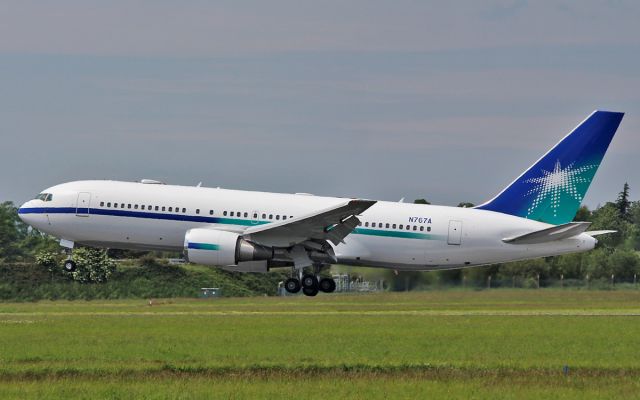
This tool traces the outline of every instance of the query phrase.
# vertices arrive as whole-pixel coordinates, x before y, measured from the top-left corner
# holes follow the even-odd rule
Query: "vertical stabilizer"
[[[572,221],[587,191],[624,114],[619,112],[595,111],[585,120],[494,198],[476,208],[504,213],[557,225]]]

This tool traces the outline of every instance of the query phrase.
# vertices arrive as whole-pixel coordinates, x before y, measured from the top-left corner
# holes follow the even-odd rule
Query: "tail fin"
[[[595,111],[585,120],[494,198],[476,208],[504,213],[557,225],[572,221],[619,125],[624,114],[619,112]]]

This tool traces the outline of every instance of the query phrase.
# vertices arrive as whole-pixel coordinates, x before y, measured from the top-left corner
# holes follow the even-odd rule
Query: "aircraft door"
[[[80,192],[78,195],[76,209],[76,216],[83,217],[88,217],[89,213],[91,197],[91,193],[85,192]]]
[[[448,245],[461,245],[462,227],[462,221],[454,220],[450,220],[449,224],[448,237]]]

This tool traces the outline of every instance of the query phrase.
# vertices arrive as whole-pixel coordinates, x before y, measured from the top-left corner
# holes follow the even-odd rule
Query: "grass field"
[[[515,290],[453,291],[305,297],[198,300],[160,300],[151,305],[144,301],[93,301],[21,303],[0,303],[0,398],[211,398],[285,398],[289,397],[408,398],[627,398],[640,397],[640,291]],[[565,365],[569,367],[567,376],[562,372]]]

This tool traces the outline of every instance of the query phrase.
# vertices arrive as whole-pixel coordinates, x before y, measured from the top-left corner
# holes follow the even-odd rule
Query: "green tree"
[[[16,261],[33,260],[38,253],[42,251],[55,251],[59,249],[56,240],[50,236],[28,226],[20,220],[17,209],[12,202],[4,202],[0,204],[0,258],[9,261]]]
[[[431,204],[430,202],[423,198],[419,199],[414,200],[414,204]]]
[[[630,222],[631,222],[636,225],[640,225],[640,201],[632,201],[628,209],[628,215]]]
[[[591,221],[592,216],[590,211],[587,206],[583,205],[578,209],[578,210],[575,217],[574,216],[574,221],[584,222],[588,222]]]
[[[525,286],[532,287],[537,286],[537,278],[539,274],[541,279],[545,279],[549,277],[550,273],[550,266],[543,257],[537,259],[525,260],[512,262],[500,265],[498,277],[502,280],[507,281],[512,279],[515,277],[521,281],[525,282]]]
[[[467,202],[461,202],[456,206],[458,207],[467,208],[471,208],[475,206],[473,203]]]
[[[11,261],[21,257],[21,249],[18,243],[26,236],[26,228],[20,219],[18,218],[17,209],[12,202],[4,202],[0,204],[0,259],[3,259]]]
[[[608,279],[611,274],[610,266],[608,262],[608,258],[612,251],[611,249],[599,248],[586,253],[584,260],[585,272],[589,275],[590,279]]]
[[[584,253],[572,253],[554,257],[550,260],[550,269],[549,274],[554,278],[558,279],[562,276],[566,279],[583,279],[586,273],[583,259]]]
[[[629,218],[629,209],[630,205],[629,196],[629,186],[627,182],[624,183],[623,190],[619,193],[615,204],[622,218],[627,219]]]
[[[76,264],[76,271],[67,274],[77,281],[84,283],[99,283],[106,282],[115,270],[115,262],[107,256],[106,250],[91,248],[81,248],[74,249],[72,258]]]
[[[629,281],[633,279],[633,275],[638,272],[638,267],[640,264],[640,259],[638,255],[635,251],[627,249],[616,249],[609,257],[607,261],[608,261],[610,272],[615,275],[616,279],[620,280]]]
[[[599,236],[598,239],[602,245],[610,247],[616,247],[622,243],[629,224],[622,218],[615,203],[608,203],[593,212],[592,217],[593,222],[590,229],[595,230],[616,230],[616,233]]]

